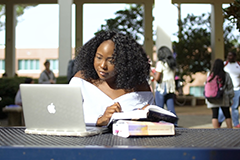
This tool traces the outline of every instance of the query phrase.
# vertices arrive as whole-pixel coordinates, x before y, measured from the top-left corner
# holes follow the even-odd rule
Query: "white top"
[[[164,88],[165,84],[166,86],[167,93],[174,93],[175,91],[175,84],[174,73],[175,75],[174,71],[171,70],[166,61],[165,63],[162,61],[158,61],[156,65],[156,71],[161,73],[162,75],[161,83],[157,85],[157,90],[162,93],[164,92]]]
[[[229,73],[230,77],[231,77],[234,88],[234,90],[240,90],[240,65],[236,62],[232,63],[228,62],[226,66],[224,68],[225,71]],[[226,64],[226,62],[223,63]]]
[[[122,111],[130,111],[137,108],[141,108],[148,104],[154,104],[154,100],[153,93],[149,91],[133,92],[125,94],[115,99],[112,99],[94,85],[80,78],[74,77],[73,77],[70,82],[69,84],[72,85],[80,85],[82,93],[83,104],[85,123],[88,125],[96,125],[97,119],[102,115],[103,115],[107,107],[112,105],[116,102],[117,102],[121,105]]]

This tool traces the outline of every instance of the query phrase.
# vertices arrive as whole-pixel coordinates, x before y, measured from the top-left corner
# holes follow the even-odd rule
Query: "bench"
[[[205,98],[203,97],[197,97],[190,95],[177,95],[177,100],[184,101],[184,100],[189,101],[191,101],[191,106],[196,106],[197,105],[197,101],[201,100],[205,100]]]
[[[15,105],[11,105],[7,106],[3,108],[2,109],[3,112],[7,113],[8,117],[8,126],[23,126],[24,124],[23,115],[23,111],[21,106]]]

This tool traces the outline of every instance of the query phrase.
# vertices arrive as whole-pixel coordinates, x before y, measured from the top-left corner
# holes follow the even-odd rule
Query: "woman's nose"
[[[100,65],[102,67],[100,68],[107,69],[107,66],[106,61],[102,61]]]

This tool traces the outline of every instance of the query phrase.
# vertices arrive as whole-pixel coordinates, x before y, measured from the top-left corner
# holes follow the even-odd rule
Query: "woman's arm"
[[[151,76],[155,79],[153,80],[156,80],[159,84],[161,81],[161,75],[162,73],[161,72],[157,72],[157,70],[154,74],[151,70],[150,75]]]

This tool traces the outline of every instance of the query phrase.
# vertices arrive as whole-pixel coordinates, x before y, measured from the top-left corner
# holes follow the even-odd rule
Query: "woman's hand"
[[[98,118],[96,126],[106,126],[109,122],[111,118],[113,113],[117,112],[121,112],[121,107],[119,103],[117,102],[112,105],[108,107],[107,108],[102,116]]]
[[[150,105],[148,104],[146,105],[142,108],[140,109],[143,110],[148,106]]]

